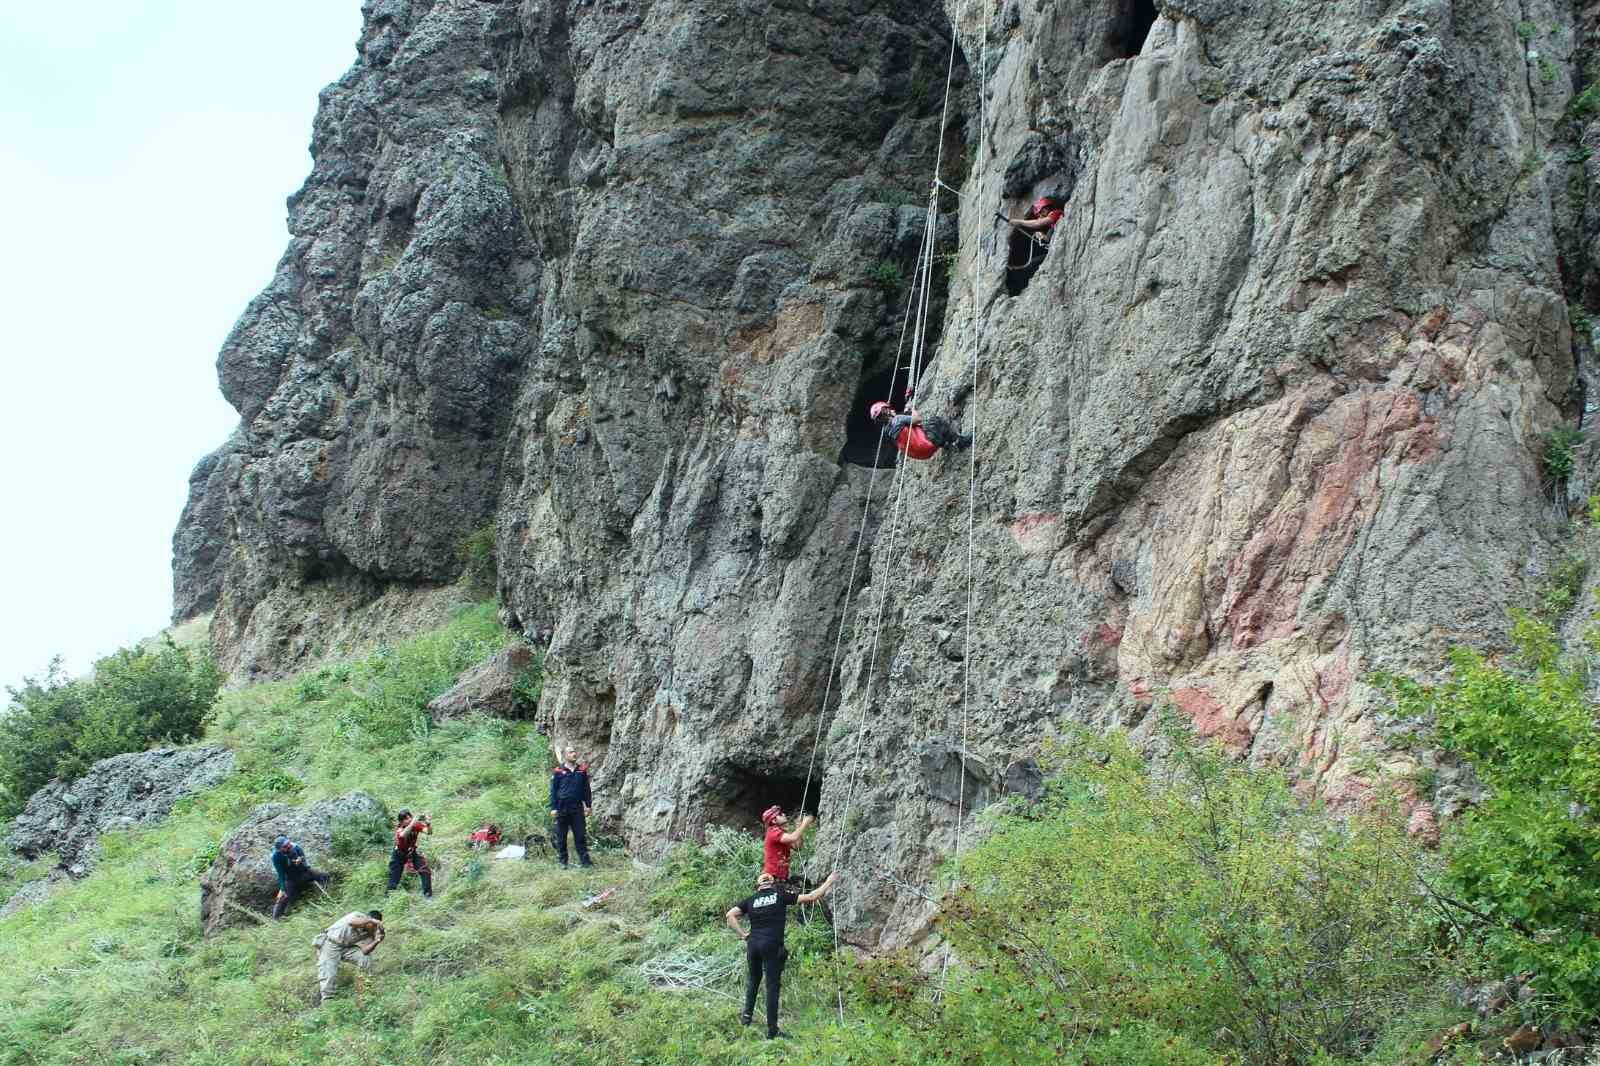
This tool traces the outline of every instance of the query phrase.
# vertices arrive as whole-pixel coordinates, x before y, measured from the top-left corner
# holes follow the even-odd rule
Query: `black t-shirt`
[[[758,946],[779,945],[783,944],[787,907],[799,904],[798,894],[774,886],[760,891],[738,904],[738,910],[749,918],[751,927],[749,942]]]

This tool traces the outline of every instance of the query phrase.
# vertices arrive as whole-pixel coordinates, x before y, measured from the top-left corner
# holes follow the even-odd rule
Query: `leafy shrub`
[[[52,662],[43,680],[26,679],[21,688],[9,688],[10,708],[0,719],[0,814],[19,811],[30,795],[53,778],[74,779],[100,758],[144,749],[159,742],[180,742],[198,737],[221,686],[222,676],[208,655],[164,641],[143,648],[121,650],[97,662],[90,678],[68,680],[57,661]]]
[[[1576,449],[1583,439],[1581,431],[1571,426],[1560,426],[1544,434],[1541,456],[1542,465],[1547,476],[1554,482],[1563,482],[1570,477],[1574,469],[1576,458]]]
[[[751,893],[764,858],[761,841],[748,833],[722,826],[710,826],[703,846],[687,841],[678,844],[668,855],[663,883],[652,896],[652,905],[664,912],[670,925],[681,930],[696,931],[720,919],[730,907]]]
[[[871,280],[885,293],[892,296],[900,291],[904,283],[903,273],[899,265],[892,261],[882,261],[875,266],[871,272]]]
[[[471,533],[462,540],[460,551],[464,564],[463,576],[469,585],[480,592],[491,593],[496,589],[497,579],[496,533],[492,521]]]
[[[1361,1055],[1375,1043],[1385,1022],[1410,1012],[1433,986],[1429,950],[1433,925],[1418,893],[1420,857],[1395,817],[1358,816],[1341,823],[1299,800],[1283,775],[1253,772],[1171,729],[1172,756],[1159,774],[1122,738],[1076,734],[1050,759],[1053,778],[1041,811],[1029,820],[999,815],[996,834],[974,849],[962,866],[963,884],[946,897],[935,920],[966,966],[953,971],[930,1043],[959,1040],[981,1061],[1036,1061],[1081,1051],[1087,1061],[1150,1062],[1215,1061],[1219,1055],[1259,1064],[1330,1062]]]
[[[1539,612],[1542,619],[1551,622],[1557,622],[1570,612],[1576,602],[1589,568],[1588,560],[1583,555],[1573,554],[1564,558],[1552,569],[1547,582],[1539,595]]]
[[[1541,990],[1555,997],[1560,1011],[1575,1021],[1600,1018],[1600,946],[1595,915],[1600,914],[1600,880],[1593,875],[1593,856],[1600,852],[1600,737],[1581,668],[1562,659],[1553,627],[1519,612],[1513,629],[1516,657],[1503,663],[1466,648],[1452,652],[1448,680],[1433,686],[1402,680],[1389,682],[1402,714],[1433,716],[1443,746],[1468,760],[1487,789],[1485,800],[1456,821],[1443,838],[1450,887],[1462,921],[1480,938],[1498,975],[1534,970]]]
[[[333,854],[337,857],[346,859],[358,857],[370,849],[387,843],[390,839],[390,826],[388,820],[375,812],[367,811],[342,817],[333,821],[329,826]]]
[[[518,713],[524,716],[530,716],[537,708],[542,692],[543,667],[544,661],[542,652],[535,652],[532,665],[518,673],[513,682],[513,694]]]

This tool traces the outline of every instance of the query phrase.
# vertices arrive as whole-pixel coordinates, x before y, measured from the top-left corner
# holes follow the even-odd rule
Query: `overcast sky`
[[[0,364],[0,684],[14,684],[60,654],[75,673],[115,648],[160,630],[170,613],[170,542],[194,462],[223,442],[238,420],[216,389],[215,352],[246,303],[269,279],[287,241],[285,200],[310,171],[308,147],[318,91],[353,64],[361,0],[276,0],[266,5],[193,0],[84,0],[73,4],[0,3]]]

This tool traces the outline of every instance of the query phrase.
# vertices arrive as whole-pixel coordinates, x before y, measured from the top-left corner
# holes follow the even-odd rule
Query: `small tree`
[[[1252,771],[1170,728],[1171,753],[1158,772],[1123,738],[1077,734],[1050,759],[1054,776],[1042,808],[999,816],[996,832],[962,863],[962,883],[944,900],[937,920],[964,964],[948,992],[939,1024],[961,1033],[979,1056],[1038,1058],[1082,1053],[1097,1061],[1214,1061],[1218,1052],[1258,1065],[1327,1062],[1361,1055],[1375,1044],[1384,1025],[1415,1007],[1436,988],[1430,947],[1433,922],[1417,877],[1420,855],[1389,811],[1337,820],[1298,798],[1285,776]]]
[[[10,689],[10,707],[0,719],[0,813],[16,813],[30,796],[53,778],[74,779],[98,760],[166,741],[183,742],[199,735],[220,688],[222,676],[209,656],[163,640],[150,646],[121,650],[97,662],[90,678],[67,680],[57,660],[52,662],[43,680],[26,679],[22,687]]]
[[[1595,864],[1600,851],[1600,733],[1580,665],[1562,659],[1556,633],[1549,623],[1518,611],[1513,628],[1514,656],[1504,663],[1463,648],[1451,653],[1449,680],[1432,687],[1397,678],[1388,681],[1402,714],[1432,717],[1443,746],[1467,759],[1488,791],[1483,801],[1450,826],[1442,841],[1455,906],[1481,937],[1492,962],[1502,974],[1532,970],[1571,1021],[1591,1021],[1600,1016],[1600,876]],[[1591,630],[1589,644],[1600,644]]]

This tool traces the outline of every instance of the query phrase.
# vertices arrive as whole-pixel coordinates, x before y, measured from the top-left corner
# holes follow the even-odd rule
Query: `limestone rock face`
[[[385,806],[368,794],[358,791],[302,807],[271,803],[256,807],[242,824],[223,840],[217,857],[200,880],[200,912],[203,935],[208,936],[244,920],[245,912],[269,917],[277,892],[277,878],[270,861],[275,838],[282,834],[302,846],[313,869],[338,874],[331,866],[334,824],[349,818],[375,818],[387,822],[389,815]]]
[[[516,683],[519,676],[533,665],[534,657],[531,649],[524,644],[518,643],[504,649],[477,666],[463,673],[455,685],[429,703],[427,709],[435,723],[477,712],[502,717],[510,717],[517,713]]]
[[[158,749],[115,756],[94,763],[83,776],[69,783],[54,781],[34,794],[12,825],[9,847],[30,859],[50,851],[57,854],[60,868],[73,878],[86,876],[96,860],[100,833],[152,823],[167,816],[178,799],[213,786],[233,772],[236,758],[231,750],[218,746],[202,746],[178,749]]]
[[[215,591],[217,649],[239,677],[274,673],[299,603],[353,611],[453,579],[461,535],[494,521],[504,617],[548,649],[541,718],[595,766],[596,813],[636,842],[659,842],[722,821],[749,825],[767,802],[821,806],[821,854],[847,867],[835,913],[853,941],[893,946],[926,933],[918,896],[869,887],[880,863],[921,884],[991,798],[1035,790],[1042,740],[1063,721],[1146,730],[1166,707],[1256,766],[1280,766],[1332,803],[1356,807],[1414,767],[1368,678],[1374,670],[1432,671],[1450,642],[1495,643],[1555,556],[1563,503],[1538,462],[1545,432],[1578,419],[1594,369],[1588,316],[1600,310],[1599,108],[1573,106],[1579,59],[1596,46],[1596,12],[1511,0],[1162,0],[1152,21],[1130,0],[765,1],[385,0],[369,4],[357,66],[322,97],[310,180],[291,202],[292,241],[273,283],[246,311],[218,363],[242,427],[194,486],[176,554],[180,612]],[[918,404],[976,435],[973,452],[877,471],[866,403],[903,390],[918,320],[905,314],[935,169],[941,214]],[[1046,192],[1067,200],[1047,256],[1025,290],[1007,295],[1008,234],[994,220]]]

